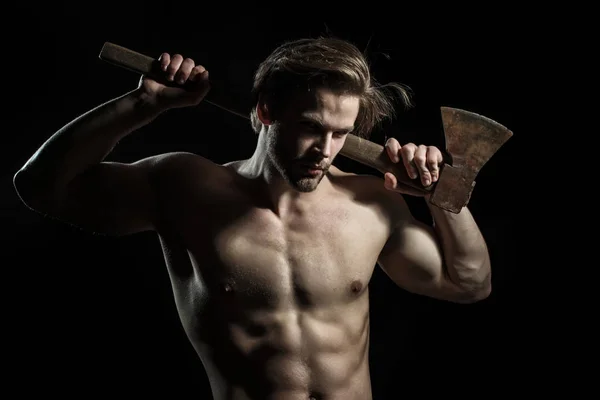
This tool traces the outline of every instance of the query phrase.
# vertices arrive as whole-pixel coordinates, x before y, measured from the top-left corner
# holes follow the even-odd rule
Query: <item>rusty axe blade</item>
[[[401,183],[431,194],[430,201],[433,205],[457,214],[468,203],[475,181],[475,177],[481,168],[499,148],[506,141],[512,136],[512,132],[503,126],[488,118],[468,111],[442,106],[442,118],[446,139],[448,155],[452,158],[451,164],[443,164],[439,180],[435,184],[425,187],[421,184],[419,179],[411,180],[402,164],[392,164],[383,146],[352,134],[348,135],[340,154],[384,173],[389,172],[393,173]],[[157,73],[157,60],[113,43],[106,42],[103,47],[99,56],[101,60],[126,69],[161,80],[160,74]],[[248,115],[230,109],[214,102],[205,99],[203,101],[246,119]]]
[[[448,107],[441,107],[442,122],[446,141],[446,152],[451,158],[451,164],[445,164],[442,169],[435,189],[430,199],[431,203],[439,207],[456,213],[467,205],[476,182],[476,177],[481,169],[500,148],[507,141],[513,136],[512,131],[492,119],[476,113],[460,109]]]

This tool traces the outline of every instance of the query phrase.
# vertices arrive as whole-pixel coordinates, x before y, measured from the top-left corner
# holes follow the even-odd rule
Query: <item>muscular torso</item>
[[[161,221],[158,228],[181,319],[189,338],[199,354],[207,371],[216,399],[330,399],[370,399],[371,392],[368,365],[369,321],[368,284],[380,251],[390,233],[389,219],[374,197],[355,195],[363,177],[330,175],[328,183],[317,201],[304,202],[277,213],[266,199],[262,183],[238,175],[235,166],[215,166],[210,177],[199,175],[191,165],[176,179],[170,179],[161,187],[160,206]]]

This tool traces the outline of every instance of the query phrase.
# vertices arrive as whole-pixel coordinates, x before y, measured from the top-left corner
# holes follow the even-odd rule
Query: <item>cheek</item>
[[[287,136],[281,138],[283,147],[284,147],[286,153],[292,155],[302,155],[306,153],[310,150],[312,141],[304,135],[291,133]]]
[[[313,141],[309,139],[305,138],[299,138],[296,142],[296,152],[300,154],[304,154],[310,151],[310,150],[313,146]]]
[[[314,142],[314,137],[299,130],[295,129],[285,129],[280,126],[271,126],[271,135],[270,146],[276,153],[285,158],[297,158],[302,157],[308,153],[313,146]]]
[[[271,151],[276,154],[278,158],[286,159],[290,158],[294,158],[300,153],[301,149],[301,142],[296,138],[298,137],[289,133],[291,132],[279,131],[273,131],[270,136],[269,145]]]

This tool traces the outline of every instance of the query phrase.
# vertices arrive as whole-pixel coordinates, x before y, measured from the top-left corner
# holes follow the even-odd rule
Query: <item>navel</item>
[[[350,288],[351,292],[355,294],[360,293],[363,287],[363,285],[361,281],[359,280],[355,280],[351,283]]]

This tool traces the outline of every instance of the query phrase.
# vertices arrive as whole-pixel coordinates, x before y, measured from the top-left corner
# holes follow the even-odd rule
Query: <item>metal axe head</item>
[[[446,150],[451,159],[450,164],[443,164],[439,178],[430,199],[431,203],[443,209],[456,213],[460,211],[469,201],[475,183],[475,179],[480,170],[497,151],[513,134],[509,129],[489,118],[472,112],[450,107],[441,107],[441,116],[446,142]]]

